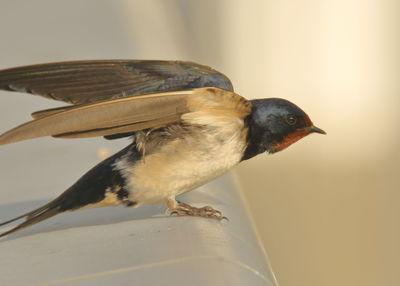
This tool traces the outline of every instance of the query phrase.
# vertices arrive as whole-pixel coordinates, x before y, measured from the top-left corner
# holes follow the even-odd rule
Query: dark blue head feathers
[[[249,129],[248,138],[248,145],[243,157],[243,161],[264,152],[273,153],[282,150],[298,140],[312,132],[324,133],[323,131],[313,126],[312,122],[306,113],[294,104],[286,100],[277,98],[270,98],[266,99],[259,99],[251,101],[253,108],[252,112],[246,120]]]

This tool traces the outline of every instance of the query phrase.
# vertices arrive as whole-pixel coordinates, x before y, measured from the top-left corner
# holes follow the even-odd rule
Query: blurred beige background
[[[262,155],[241,164],[236,171],[276,274],[281,286],[380,285],[396,286],[400,284],[400,260],[398,223],[400,195],[398,191],[399,153],[399,93],[400,3],[393,0],[292,0],[214,1],[163,0],[133,1],[78,0],[60,1],[43,0],[33,1],[3,0],[0,5],[3,14],[0,20],[1,48],[0,68],[51,61],[105,58],[170,59],[192,60],[215,67],[230,77],[238,93],[248,98],[281,97],[295,102],[311,116],[315,124],[328,132],[328,136],[309,136],[283,152],[272,156]],[[54,196],[55,183],[44,181],[40,164],[54,166],[45,176],[65,174],[61,180],[69,184],[93,164],[97,147],[105,146],[116,151],[125,144],[93,139],[52,144],[52,139],[40,139],[18,145],[2,147],[0,154],[16,154],[14,163],[1,162],[3,185],[16,187],[12,200],[35,199]],[[31,111],[59,105],[42,99],[2,93],[1,108],[2,131],[26,120]],[[26,163],[22,160],[31,152],[43,152],[43,161]],[[26,114],[25,119],[11,111],[13,107]],[[38,192],[29,192],[32,185],[40,187]],[[77,169],[77,159],[84,161]],[[22,152],[21,146],[30,147]]]

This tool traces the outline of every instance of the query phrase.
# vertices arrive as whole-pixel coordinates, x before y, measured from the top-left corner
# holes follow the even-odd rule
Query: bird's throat
[[[273,148],[275,152],[281,151],[282,150],[288,147],[302,138],[310,134],[310,131],[305,129],[300,129],[288,134],[283,140],[283,141],[276,143]]]

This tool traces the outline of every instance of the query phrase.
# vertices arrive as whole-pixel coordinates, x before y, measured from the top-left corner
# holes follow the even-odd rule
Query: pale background
[[[188,1],[156,0],[138,1],[53,1],[49,0],[27,1],[3,0],[0,4],[2,15],[0,22],[1,47],[0,68],[60,60],[116,58],[145,59],[173,59],[192,60],[215,67],[230,77],[238,93],[248,98],[281,97],[291,100],[303,108],[317,125],[328,132],[327,136],[312,135],[281,153],[271,156],[262,155],[241,164],[236,170],[278,280],[282,286],[379,285],[397,286],[400,282],[400,260],[398,223],[399,209],[398,175],[399,169],[399,83],[400,13],[398,0],[318,0]],[[99,139],[64,141],[44,138],[2,147],[0,154],[15,154],[14,162],[0,160],[1,186],[16,189],[9,201],[48,199],[62,191],[47,177],[56,178],[67,186],[96,163],[96,148],[107,147],[115,151],[126,145],[126,141],[109,142]],[[59,105],[36,97],[1,93],[0,116],[4,130],[28,119],[29,112]],[[28,161],[31,152],[43,154],[40,162]],[[27,115],[21,119],[21,110]],[[32,192],[32,186],[40,190]]]

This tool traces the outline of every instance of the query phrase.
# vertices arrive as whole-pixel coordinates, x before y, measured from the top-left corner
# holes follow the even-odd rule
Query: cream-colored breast
[[[246,132],[244,125],[243,120],[239,118],[222,126],[209,126],[205,128],[196,127],[181,138],[177,138],[161,146],[153,153],[145,156],[144,160],[138,161],[132,168],[125,168],[124,175],[127,180],[127,184],[130,194],[129,200],[137,202],[137,206],[159,202],[191,190],[219,176],[234,166],[239,163],[246,145],[245,140]],[[121,162],[119,167],[123,167]]]

